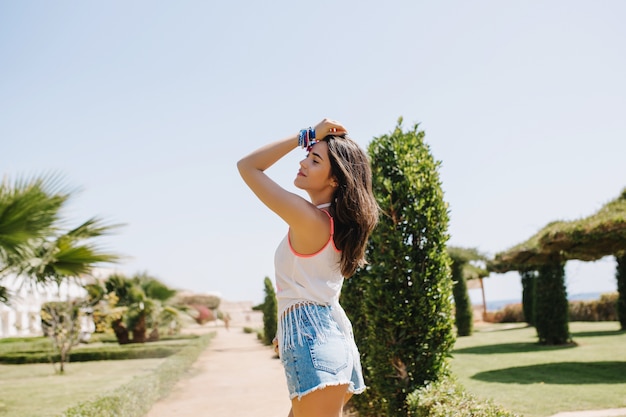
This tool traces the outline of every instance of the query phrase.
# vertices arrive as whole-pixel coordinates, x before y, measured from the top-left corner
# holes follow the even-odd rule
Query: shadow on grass
[[[537,343],[501,343],[503,344],[484,345],[458,349],[453,350],[452,354],[499,354],[516,353],[537,352],[567,349],[575,347],[575,344],[548,346],[541,345]]]
[[[609,336],[626,335],[626,331],[622,330],[606,330],[602,331],[589,331],[571,332],[572,338],[581,337],[596,337]]]
[[[572,385],[581,384],[619,384],[626,383],[626,362],[609,361],[601,362],[565,362],[533,365],[495,370],[477,373],[470,378],[487,382],[525,384],[535,384],[535,383]]]

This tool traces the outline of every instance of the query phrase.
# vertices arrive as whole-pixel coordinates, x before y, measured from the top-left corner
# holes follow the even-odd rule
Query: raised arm
[[[289,224],[293,238],[301,243],[301,247],[306,248],[314,247],[326,237],[329,223],[328,216],[317,209],[316,204],[330,202],[333,191],[330,186],[323,192],[308,186],[315,180],[313,174],[307,175],[319,167],[319,163],[330,163],[326,160],[320,160],[316,146],[326,146],[326,144],[315,145],[309,153],[300,164],[299,181],[304,178],[308,181],[305,189],[311,198],[311,202],[294,193],[288,191],[269,178],[265,172],[271,166],[291,151],[297,148],[299,143],[297,134],[261,147],[239,160],[237,166],[241,176],[248,186],[264,204]],[[339,134],[346,134],[345,128],[337,122],[325,119],[314,128],[316,138],[321,139],[330,133]],[[297,167],[293,167],[295,176]]]
[[[254,151],[238,161],[237,166],[241,176],[247,185],[264,204],[287,222],[292,227],[297,226],[298,217],[297,213],[306,212],[311,204],[298,195],[287,191],[266,175],[265,171],[287,154],[298,146],[298,136],[294,135],[287,138],[268,144]]]

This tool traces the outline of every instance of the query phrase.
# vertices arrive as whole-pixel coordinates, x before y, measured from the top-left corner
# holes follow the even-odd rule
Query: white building
[[[39,285],[32,285],[17,277],[8,276],[0,280],[0,285],[9,288],[9,305],[0,303],[0,338],[26,336],[42,336],[40,313],[41,304],[52,301],[61,301],[85,296],[86,292],[82,286],[74,282],[64,282],[59,286],[55,284]]]

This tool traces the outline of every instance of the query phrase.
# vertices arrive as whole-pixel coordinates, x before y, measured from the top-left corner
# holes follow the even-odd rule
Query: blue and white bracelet
[[[315,130],[310,127],[309,128],[300,130],[298,137],[298,146],[309,151],[315,143],[317,143],[315,135]]]

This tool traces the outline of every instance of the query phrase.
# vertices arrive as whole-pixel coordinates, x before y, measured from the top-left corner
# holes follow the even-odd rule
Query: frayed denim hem
[[[365,386],[355,390],[353,382],[349,381],[350,382],[332,382],[322,383],[312,388],[307,390],[302,393],[294,393],[290,395],[290,400],[296,399],[301,400],[305,396],[313,392],[332,386],[348,385],[347,393],[351,394],[356,395],[363,393],[367,388]]]

